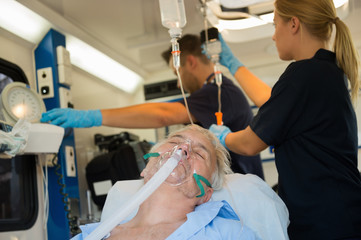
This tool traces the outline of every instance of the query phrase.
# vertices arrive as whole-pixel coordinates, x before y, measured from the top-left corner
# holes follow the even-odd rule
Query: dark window
[[[30,229],[36,221],[38,211],[36,177],[36,169],[35,156],[29,155],[25,155],[21,156],[17,156],[11,159],[0,159],[0,231],[12,231]]]
[[[24,73],[20,67],[16,65],[1,58],[0,59],[0,94],[7,84],[14,82],[22,82],[26,84],[29,84],[27,79]]]

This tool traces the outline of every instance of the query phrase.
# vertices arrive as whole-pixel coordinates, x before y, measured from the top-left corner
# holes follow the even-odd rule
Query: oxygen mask
[[[145,155],[144,158],[149,158],[149,166],[145,169],[144,174],[145,179],[152,176],[167,162],[169,158],[171,158],[176,151],[181,150],[181,155],[182,155],[181,159],[178,164],[165,181],[168,185],[169,184],[173,186],[177,186],[182,184],[189,180],[193,172],[192,171],[193,162],[190,156],[191,150],[191,145],[190,141],[186,141],[173,146],[167,151],[162,152],[150,153]],[[163,146],[158,147],[160,150],[165,149]],[[166,145],[170,145],[167,142]]]

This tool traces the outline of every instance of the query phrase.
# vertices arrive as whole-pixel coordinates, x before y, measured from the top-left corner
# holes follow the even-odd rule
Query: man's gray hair
[[[197,131],[206,137],[210,142],[214,148],[216,153],[216,165],[215,170],[212,175],[212,187],[214,190],[218,190],[222,188],[225,179],[225,175],[233,172],[230,167],[230,157],[229,153],[223,145],[219,141],[215,135],[208,130],[197,125],[188,125],[181,129],[175,131],[169,134],[168,138],[169,138],[181,132],[191,129]],[[153,146],[150,152],[152,152],[165,142],[166,139]]]

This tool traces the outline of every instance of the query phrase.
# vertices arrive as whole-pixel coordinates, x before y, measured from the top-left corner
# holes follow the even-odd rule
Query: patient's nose
[[[185,143],[181,144],[179,147],[178,145],[178,150],[182,150],[182,154],[187,158],[185,159],[188,159],[190,154],[188,153],[190,153],[190,149],[189,145],[190,144]]]

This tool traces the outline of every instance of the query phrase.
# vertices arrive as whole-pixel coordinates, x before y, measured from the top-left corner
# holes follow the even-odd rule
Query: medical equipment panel
[[[47,226],[48,230],[48,239],[57,240],[68,239],[79,231],[77,224],[77,220],[80,215],[79,210],[79,192],[77,170],[71,170],[76,167],[76,154],[73,129],[65,129],[63,141],[57,156],[58,160],[54,167],[49,167],[48,174],[49,208],[49,217]],[[64,49],[57,47],[61,46],[65,49],[65,36],[55,30],[51,29],[40,42],[34,52],[36,71],[51,68],[52,78],[52,83],[47,85],[49,88],[53,86],[54,97],[44,98],[45,105],[47,110],[64,106],[61,102],[60,94],[59,87],[70,89],[69,85],[63,83],[70,83],[66,81],[59,82],[59,65],[65,65],[69,64],[69,59]],[[41,83],[41,79],[37,78],[38,90]],[[57,57],[58,52],[63,56]],[[70,164],[70,171],[66,169]]]
[[[147,101],[151,100],[155,100],[159,101],[159,98],[164,98],[168,97],[169,98],[173,98],[178,95],[178,98],[181,98],[181,92],[177,85],[178,79],[173,79],[175,80],[169,80],[155,83],[147,84],[144,85],[144,92],[145,100]]]
[[[47,98],[51,98],[54,97],[54,90],[52,74],[52,69],[51,67],[47,67],[47,68],[38,69],[37,71],[38,87],[38,91],[41,95],[43,99]]]

